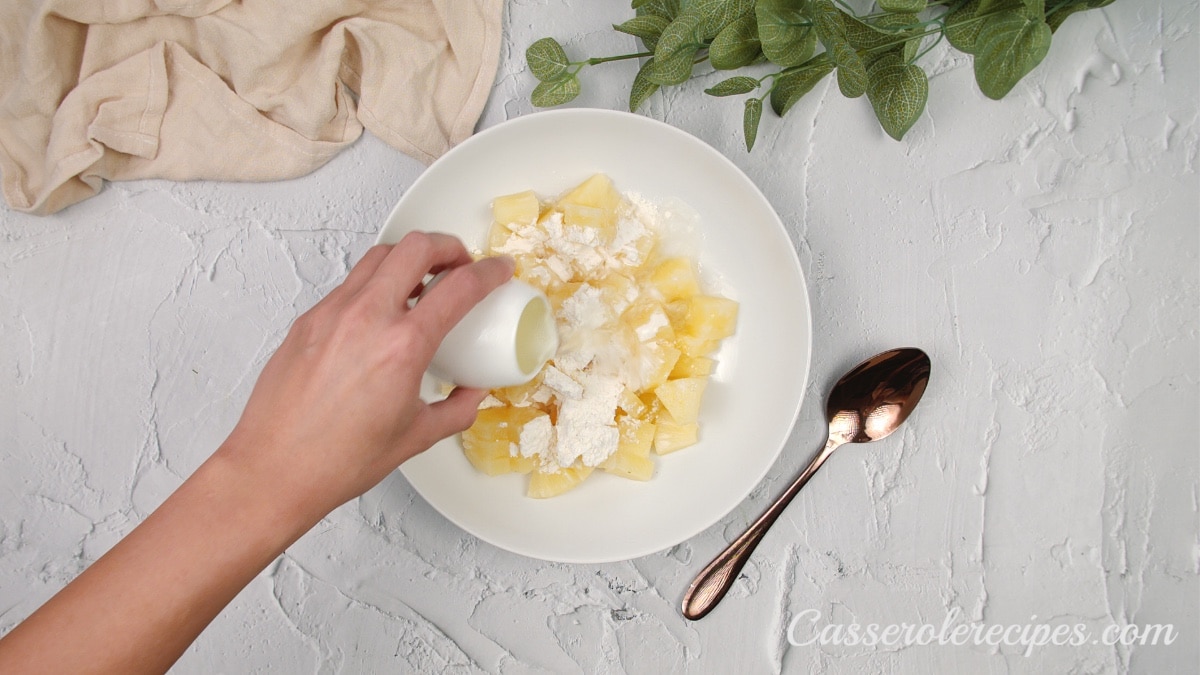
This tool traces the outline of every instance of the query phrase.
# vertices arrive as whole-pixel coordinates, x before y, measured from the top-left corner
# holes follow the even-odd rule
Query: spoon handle
[[[698,620],[708,614],[721,600],[737,578],[739,573],[761,540],[791,501],[820,467],[828,456],[845,441],[830,436],[823,449],[794,481],[766,510],[752,525],[699,573],[690,586],[683,599],[682,614],[690,620]]]

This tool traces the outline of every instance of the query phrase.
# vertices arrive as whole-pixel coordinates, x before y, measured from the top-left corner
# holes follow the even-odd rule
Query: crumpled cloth
[[[46,214],[97,194],[104,180],[165,179],[275,180],[305,175],[357,139],[364,127],[397,149],[428,163],[471,134],[489,94],[499,61],[502,0],[5,0],[0,3],[0,178],[5,199],[16,210]]]

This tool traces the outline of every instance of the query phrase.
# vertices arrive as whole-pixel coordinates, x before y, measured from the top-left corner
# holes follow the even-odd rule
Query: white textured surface
[[[973,87],[969,60],[939,48],[925,60],[932,74],[929,110],[900,144],[875,127],[866,101],[847,101],[825,82],[783,122],[767,115],[754,155],[741,151],[739,104],[704,97],[697,86],[653,98],[647,112],[704,138],[727,154],[759,184],[790,227],[808,276],[815,314],[813,378],[801,420],[780,462],[750,500],[709,531],[669,551],[618,565],[545,565],[483,545],[444,522],[397,477],[333,514],[254,581],[181,659],[177,672],[715,672],[1189,672],[1197,666],[1200,543],[1198,307],[1198,47],[1195,3],[1124,0],[1067,21],[1044,64],[1002,102],[987,101]],[[369,137],[323,169],[299,181],[257,185],[139,183],[111,185],[99,197],[47,219],[0,212],[0,630],[12,627],[139,522],[212,451],[232,426],[259,369],[294,317],[340,280],[421,166]],[[820,444],[824,390],[844,369],[873,352],[897,345],[920,345],[934,357],[934,380],[918,412],[898,435],[878,445],[843,449],[813,480],[773,530],[723,605],[699,624],[683,621],[676,606],[690,578],[778,492]],[[1097,632],[1111,624],[1172,623],[1182,637],[1169,647],[1005,647],[790,647],[785,628],[796,613],[815,608],[829,622],[940,622],[951,608],[986,624],[1082,623]],[[629,15],[625,4],[509,1],[502,66],[482,126],[530,112],[523,48],[542,34],[557,34],[575,56],[624,52],[633,42],[607,28]],[[585,72],[581,106],[621,108],[635,65],[620,62]]]

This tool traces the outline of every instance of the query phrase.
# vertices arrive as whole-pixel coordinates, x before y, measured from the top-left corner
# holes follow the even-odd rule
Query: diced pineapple
[[[498,222],[494,222],[489,229],[487,241],[487,253],[490,255],[495,255],[498,248],[503,246],[512,235],[512,231],[505,225]]]
[[[662,294],[664,302],[670,302],[678,299],[692,297],[700,292],[699,283],[691,262],[685,258],[670,258],[660,263],[651,274],[649,280],[652,285]]]
[[[534,457],[518,456],[510,458],[511,472],[523,474],[528,474],[536,468],[538,460]]]
[[[642,389],[652,389],[667,381],[669,375],[680,355],[681,351],[663,341],[656,341],[643,344],[640,351],[640,368]]]
[[[701,400],[708,381],[706,377],[693,377],[681,379],[670,380],[658,386],[655,390],[655,394],[671,416],[672,420],[680,424],[687,424],[696,422],[698,418]]]
[[[658,240],[652,231],[635,237],[633,230],[623,229],[620,247],[612,247],[621,210],[628,206],[607,177],[598,173],[546,205],[531,191],[502,196],[493,201],[493,221],[484,251],[495,254],[532,223],[550,237],[567,237],[562,251],[548,246],[512,246],[518,277],[547,293],[558,319],[573,326],[560,348],[561,366],[572,371],[602,363],[601,375],[615,368],[634,377],[637,383],[621,390],[612,422],[616,422],[617,450],[596,468],[636,480],[649,480],[656,470],[650,451],[662,455],[697,443],[699,406],[715,362],[709,356],[736,328],[738,303],[701,293],[695,264],[687,258],[650,257]],[[521,456],[521,429],[535,419],[543,426],[558,421],[560,399],[546,381],[545,370],[525,385],[494,390],[492,403],[480,410],[476,423],[462,435],[465,456],[478,470],[492,475],[511,472],[530,473],[527,496],[544,499],[566,492],[582,482],[593,470],[579,462],[567,469],[551,470],[552,458]]]
[[[654,441],[654,451],[661,456],[695,444],[698,440],[698,423],[680,424],[660,416],[656,427]]]
[[[524,384],[501,388],[492,391],[493,395],[500,400],[512,406],[521,407],[529,407],[542,402],[534,401],[534,397],[542,386],[544,378],[544,371],[540,371],[532,380]]]
[[[686,316],[689,304],[686,298],[664,303],[663,308],[669,319],[673,328],[677,330],[682,328],[684,320]]]
[[[519,224],[523,225],[534,222],[538,219],[540,211],[540,204],[536,194],[532,190],[498,197],[492,202],[493,221],[502,225]]]
[[[703,377],[711,374],[714,366],[713,359],[703,356],[681,356],[675,365],[670,375],[671,379],[685,378],[690,377]]]
[[[574,204],[600,209],[614,214],[621,201],[621,195],[615,188],[611,180],[605,174],[599,173],[589,178],[559,199],[559,205]]]
[[[600,465],[601,469],[609,473],[636,480],[647,481],[653,476],[655,462],[648,457],[639,456],[618,451],[609,457]]]
[[[512,459],[507,450],[501,454],[491,445],[468,445],[464,439],[464,454],[475,469],[489,476],[502,475],[513,471]]]
[[[611,241],[615,230],[615,214],[599,208],[572,203],[560,204],[564,224],[568,226],[581,227],[594,229],[599,233],[599,244],[606,244]]]
[[[656,427],[653,423],[635,418],[626,417],[619,420],[617,424],[619,436],[617,452],[642,457],[647,457],[651,449]]]
[[[695,295],[689,301],[681,332],[701,339],[718,340],[731,335],[735,332],[737,315],[739,306],[737,302],[726,298],[704,295]]]
[[[580,466],[566,468],[554,473],[545,472],[535,469],[531,474],[526,496],[534,498],[549,498],[566,492],[577,486],[592,473],[592,467]]]
[[[676,345],[683,355],[691,357],[699,357],[706,356],[714,352],[719,346],[720,340],[701,338],[685,334],[677,334],[675,342]]]
[[[531,281],[534,275],[532,271],[541,265],[540,260],[538,256],[531,253],[520,253],[515,255],[509,254],[513,257],[515,264],[515,271],[514,276],[518,278],[527,279]]]
[[[631,304],[638,294],[637,284],[628,276],[617,273],[610,273],[591,283],[600,289],[603,301],[616,315],[624,312]]]
[[[662,405],[652,391],[646,391],[638,396],[646,408],[645,414],[641,416],[641,419],[650,420],[656,420],[659,416],[662,409]]]
[[[621,397],[618,400],[618,409],[627,415],[636,418],[645,418],[647,410],[646,406],[633,390],[626,388],[622,391]]]
[[[555,288],[547,294],[552,308],[556,314],[560,311],[565,300],[573,295],[583,285],[582,282],[569,282],[561,285]]]
[[[621,319],[622,323],[632,328],[641,342],[657,339],[672,340],[676,335],[661,304],[650,300],[646,300],[638,302],[627,309]]]
[[[474,424],[462,434],[464,453],[475,468],[489,475],[495,475],[512,472],[515,468],[512,461],[519,438],[521,427],[531,419],[546,414],[531,408],[495,407],[479,410]]]

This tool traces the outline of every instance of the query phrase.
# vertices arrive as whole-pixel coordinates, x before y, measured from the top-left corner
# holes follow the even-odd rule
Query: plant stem
[[[596,65],[608,62],[653,56],[653,52],[642,52],[615,56],[603,57],[594,57],[577,63],[589,65]]]

